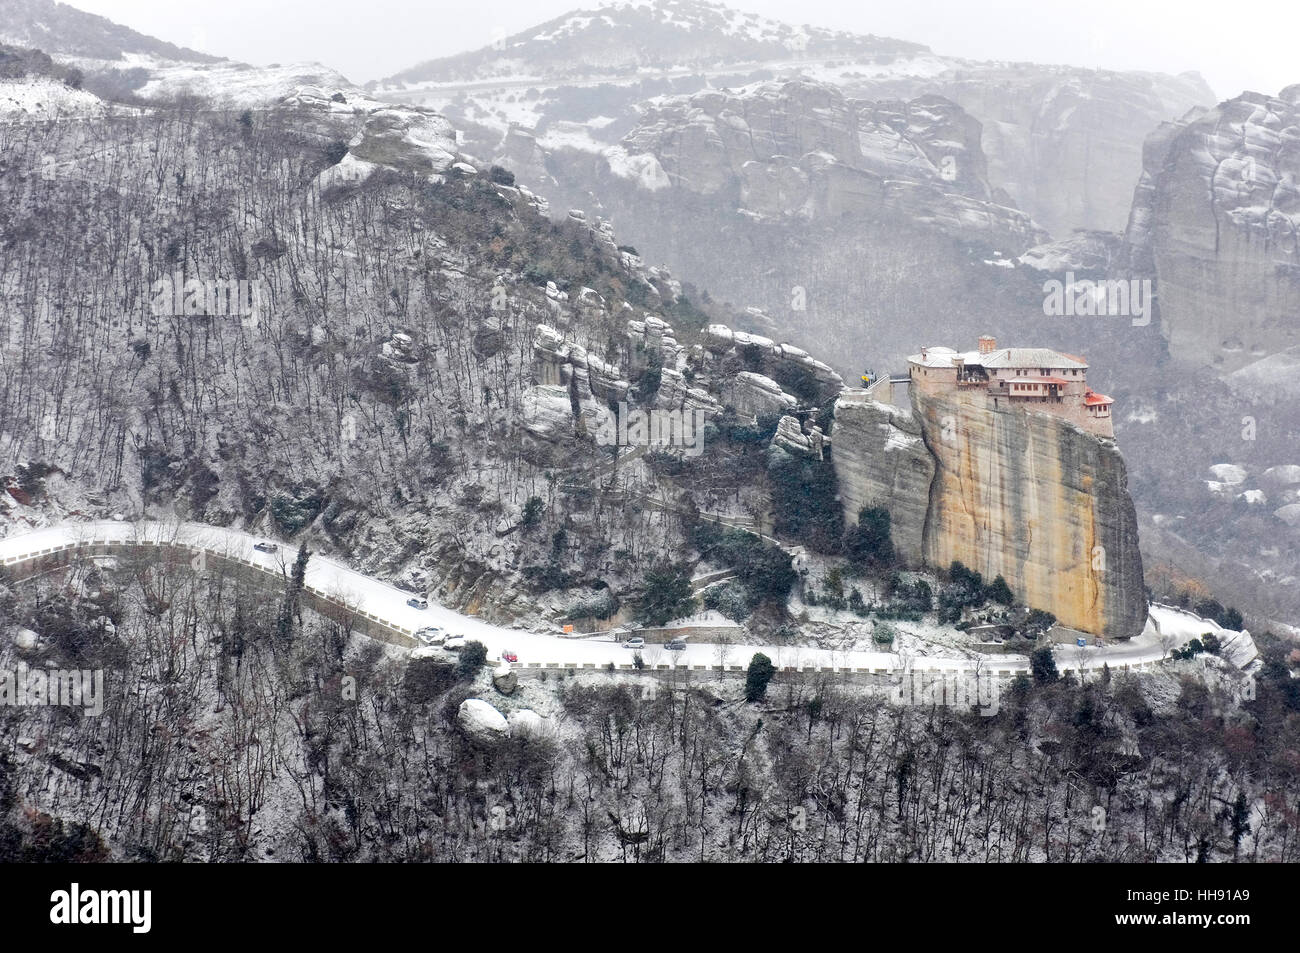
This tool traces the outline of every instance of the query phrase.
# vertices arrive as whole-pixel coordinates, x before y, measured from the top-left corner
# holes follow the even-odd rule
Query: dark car
[[[277,543],[263,541],[255,544],[253,549],[265,553],[277,553],[279,548]]]
[[[673,639],[664,644],[665,649],[669,651],[683,651],[687,646],[685,639]]]

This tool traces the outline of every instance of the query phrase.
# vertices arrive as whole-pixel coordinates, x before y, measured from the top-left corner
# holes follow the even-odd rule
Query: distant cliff
[[[1300,329],[1293,318],[1300,305],[1300,120],[1300,84],[1283,90],[1276,98],[1248,92],[1184,122],[1166,124],[1150,136],[1146,144],[1143,174],[1135,195],[1127,233],[1136,269],[1157,278],[1162,329],[1175,358],[1229,373],[1300,344]],[[1286,374],[1278,382],[1289,385]]]
[[[627,155],[655,169],[655,183],[688,193],[725,198],[744,214],[766,222],[798,217],[814,221],[892,212],[948,233],[1018,248],[1046,239],[1046,233],[989,183],[979,123],[952,102],[933,94],[908,101],[867,102],[849,99],[834,85],[804,80],[760,84],[740,92],[707,90],[689,96],[665,97],[645,105],[638,123],[619,143]]]
[[[1060,418],[1003,408],[988,408],[983,394],[928,395],[912,389],[913,413],[870,400],[860,392],[846,392],[837,403],[833,457],[847,519],[855,519],[861,506],[879,504],[891,510],[896,547],[906,564],[946,567],[956,559],[991,578],[1001,573],[1022,603],[1052,612],[1066,626],[1111,637],[1131,637],[1140,631],[1147,615],[1135,510],[1127,490],[1126,466],[1114,442],[1094,437]]]

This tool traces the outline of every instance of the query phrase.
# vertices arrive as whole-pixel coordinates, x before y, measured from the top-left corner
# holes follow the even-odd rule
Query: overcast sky
[[[1248,4],[1201,0],[1080,0],[1068,3],[1033,0],[733,0],[729,5],[773,18],[921,42],[940,53],[983,59],[1002,59],[1169,72],[1199,71],[1222,99],[1248,88],[1271,93],[1300,80],[1296,41],[1300,33],[1300,4],[1293,0],[1261,0]],[[601,0],[361,0],[74,0],[71,4],[171,42],[256,64],[316,60],[338,69],[355,82],[381,78],[424,60],[479,47],[569,11],[599,6]]]

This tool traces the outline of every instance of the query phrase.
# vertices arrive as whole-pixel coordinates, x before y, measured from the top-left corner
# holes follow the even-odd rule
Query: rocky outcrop
[[[782,414],[796,407],[796,399],[782,390],[779,384],[766,376],[753,372],[741,371],[723,386],[722,399],[740,413],[755,417],[773,413]]]
[[[844,383],[842,377],[825,363],[814,358],[804,350],[788,343],[778,343],[766,337],[742,331],[735,331],[725,325],[715,324],[707,327],[704,347],[707,357],[706,366],[720,363],[721,358],[734,357],[757,373],[783,384],[790,382],[806,391],[805,397],[819,402],[829,399],[841,390]]]
[[[653,100],[643,111],[641,122],[620,142],[621,154],[652,158],[671,187],[704,196],[734,197],[737,208],[750,217],[777,221],[789,218],[833,220],[848,215],[895,213],[957,235],[976,235],[992,243],[1026,247],[1046,239],[1046,234],[988,183],[979,123],[952,102],[938,96],[923,96],[911,101],[866,102],[849,99],[834,85],[806,80],[763,84],[738,92],[706,90],[693,95]]]
[[[1267,362],[1240,378],[1246,391],[1259,383],[1266,392],[1275,384],[1287,385],[1300,350],[1300,326],[1293,318],[1300,309],[1300,87],[1285,88],[1276,98],[1249,92],[1182,122],[1166,124],[1149,137],[1127,232],[1135,269],[1149,273],[1157,280],[1162,329],[1174,358],[1232,373],[1281,353],[1292,356],[1273,369]]]
[[[836,404],[833,459],[847,521],[855,520],[861,507],[880,503],[890,509],[894,544],[907,565],[947,568],[955,559],[991,578],[1002,575],[1022,603],[1052,612],[1062,624],[1082,631],[1124,638],[1140,633],[1147,615],[1135,509],[1127,491],[1127,469],[1114,441],[1098,438],[1057,417],[987,405],[987,396],[972,392],[935,395],[911,389],[914,412],[876,402],[862,391],[846,391]]]
[[[946,567],[955,559],[991,578],[1001,574],[1024,604],[1050,611],[1066,626],[1111,637],[1130,637],[1141,631],[1147,615],[1135,509],[1127,491],[1127,468],[1114,442],[1093,436],[1056,416],[988,406],[985,394],[973,392],[932,395],[913,387],[910,393],[925,444],[936,462],[935,477],[930,486],[923,556],[929,565]]]
[[[797,418],[789,416],[781,416],[770,445],[793,455],[806,457],[820,461],[824,459],[824,451],[829,441],[820,427],[810,423],[806,428],[802,426]]]
[[[832,457],[847,525],[853,525],[864,507],[883,505],[890,510],[892,537],[896,550],[908,565],[920,565],[924,559],[924,535],[930,488],[935,472],[935,462],[923,441],[920,425],[909,411],[873,400],[860,390],[847,390],[836,401],[834,420],[834,450]]]

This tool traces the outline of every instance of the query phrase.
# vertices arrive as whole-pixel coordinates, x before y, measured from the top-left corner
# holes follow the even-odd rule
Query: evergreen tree
[[[755,702],[764,697],[769,683],[774,675],[776,670],[770,659],[764,653],[756,653],[752,658],[747,670],[745,690],[745,698],[747,702]]]
[[[1042,646],[1034,651],[1030,656],[1031,670],[1035,683],[1042,684],[1050,684],[1056,682],[1060,678],[1052,651],[1051,646]]]

